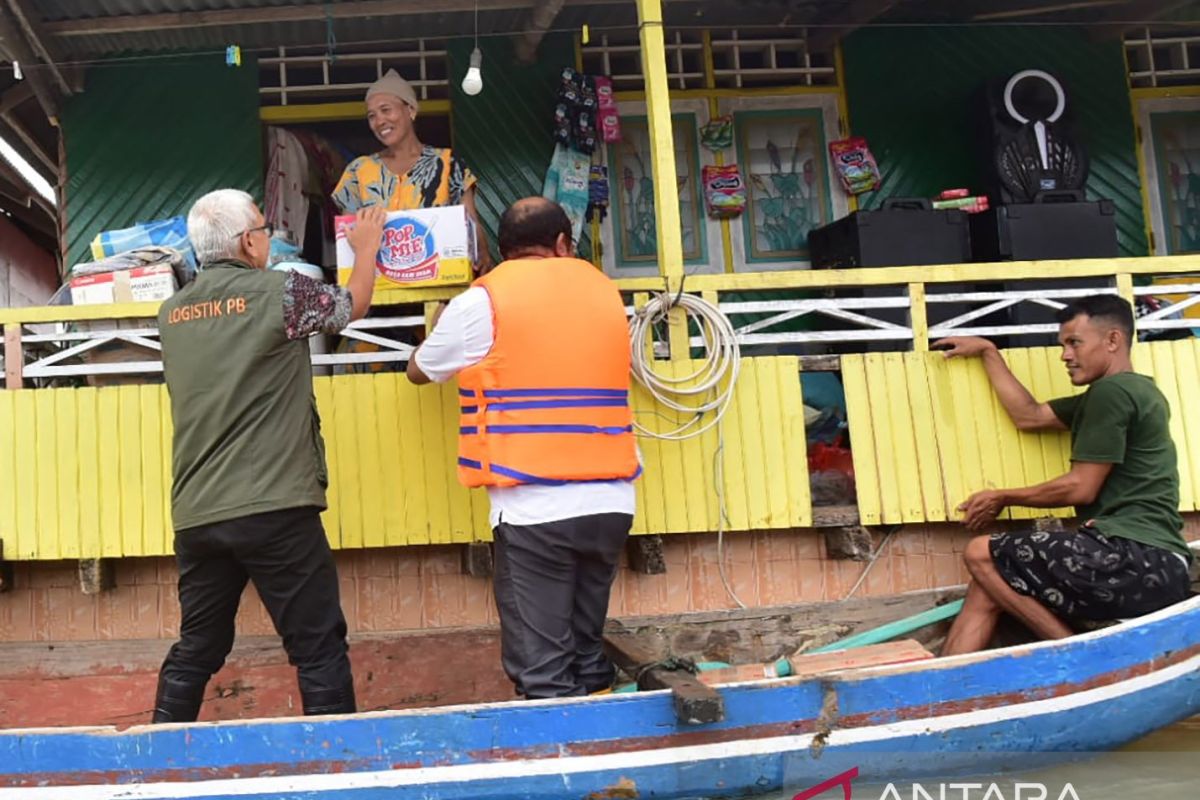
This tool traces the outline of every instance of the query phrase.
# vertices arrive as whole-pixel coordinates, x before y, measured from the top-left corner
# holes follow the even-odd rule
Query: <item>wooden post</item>
[[[81,559],[78,563],[78,572],[81,592],[86,595],[95,595],[115,587],[114,562],[110,559]]]
[[[668,289],[672,278],[681,279],[683,274],[683,256],[675,158],[667,72],[661,0],[637,0],[642,66],[645,79],[647,112],[649,126],[657,237],[657,253],[660,273],[668,278]]]
[[[494,576],[494,562],[491,542],[472,542],[462,545],[462,567],[463,573],[473,577],[488,578]]]
[[[5,389],[19,389],[23,387],[23,351],[21,339],[21,323],[8,323],[4,327],[5,379]]]
[[[661,535],[639,535],[628,537],[626,544],[626,551],[631,571],[641,574],[655,575],[668,573],[663,550],[663,541]]]
[[[661,665],[659,660],[631,634],[614,632],[604,635],[605,651],[617,666],[637,679],[639,690],[671,689],[674,708],[678,721],[690,725],[706,724],[722,721],[725,715],[723,699],[713,688],[702,683],[690,672]]]
[[[921,283],[909,283],[908,288],[908,294],[910,302],[910,325],[913,337],[913,348],[915,352],[929,352],[929,332],[925,285]]]
[[[1120,273],[1115,276],[1116,287],[1119,295],[1129,303],[1134,314],[1134,333],[1132,339],[1131,345],[1135,344],[1137,340],[1136,305],[1132,275],[1128,273]]]

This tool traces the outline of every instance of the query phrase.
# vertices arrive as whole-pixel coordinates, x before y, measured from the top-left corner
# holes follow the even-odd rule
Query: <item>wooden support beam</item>
[[[669,278],[683,278],[684,266],[675,156],[661,0],[637,0],[642,66],[645,82],[647,114],[650,139],[650,157],[652,168],[658,263],[660,274]],[[672,358],[686,358],[686,352],[672,351]]]
[[[845,527],[856,526],[861,522],[857,506],[848,505],[846,506],[817,506],[813,508],[813,528]]]
[[[33,98],[34,94],[31,86],[23,80],[0,95],[0,114],[7,113],[28,100]]]
[[[538,0],[532,11],[531,17],[523,36],[517,41],[515,49],[518,60],[528,64],[533,62],[540,42],[551,27],[565,4],[565,0]]]
[[[4,42],[11,57],[25,66],[24,79],[31,87],[48,119],[56,126],[59,113],[58,96],[45,74],[38,68],[41,66],[23,37],[13,16],[9,13],[0,13],[0,37]]]
[[[639,535],[628,537],[626,544],[626,551],[630,569],[635,573],[652,575],[663,574],[668,572],[663,551],[663,538],[659,535]]]
[[[873,543],[870,531],[860,526],[850,526],[825,531],[826,550],[829,558],[842,560],[865,561],[870,560],[873,549]]]
[[[47,168],[52,175],[57,175],[57,164],[43,148],[39,142],[24,127],[11,112],[0,113],[0,122],[20,140],[31,154]]]
[[[494,574],[494,562],[491,542],[472,542],[462,546],[462,569],[463,573],[473,577],[484,578],[491,578]]]
[[[1095,42],[1116,38],[1121,39],[1128,30],[1152,24],[1156,20],[1168,15],[1180,9],[1194,4],[1194,0],[1135,0],[1110,9],[1090,26],[1089,35]]]
[[[34,16],[32,12],[25,7],[24,0],[6,0],[13,15],[16,19],[27,42],[46,65],[55,79],[63,95],[68,96],[72,95],[72,90],[55,60],[60,60],[46,46],[39,31],[40,18]]]
[[[816,26],[811,27],[807,42],[808,52],[821,52],[832,48],[836,41],[885,13],[897,4],[900,0],[853,0],[837,14],[818,22]]]
[[[249,25],[259,24],[270,25],[289,22],[324,21],[328,17],[335,20],[371,17],[403,16],[429,13],[429,6],[410,0],[359,0],[348,2],[251,8],[122,15],[50,22],[43,24],[44,31],[51,36],[72,37],[160,31],[170,29],[191,29],[203,27]],[[528,0],[479,0],[477,8],[481,11],[524,9],[529,6]],[[438,14],[470,11],[476,8],[475,0],[441,0],[436,8]],[[628,2],[628,0],[565,0],[568,5],[586,6],[609,5]]]
[[[691,725],[707,724],[723,721],[725,714],[723,699],[719,693],[711,687],[703,684],[691,673],[683,669],[670,669],[665,666],[656,666],[661,661],[632,635],[623,633],[608,633],[603,637],[606,651],[615,664],[631,675],[637,677],[639,689],[645,690],[666,689],[671,690],[676,717],[679,721]]]
[[[23,353],[21,327],[21,323],[8,323],[4,327],[5,379],[5,390],[14,390],[23,388]]]
[[[114,561],[110,559],[83,559],[78,562],[78,572],[81,592],[86,595],[95,595],[115,587]]]
[[[0,541],[0,593],[8,592],[12,590],[14,581],[13,567],[12,563],[3,560],[3,541]]]

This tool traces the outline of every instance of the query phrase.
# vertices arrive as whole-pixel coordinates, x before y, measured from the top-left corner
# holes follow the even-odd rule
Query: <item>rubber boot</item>
[[[152,723],[189,722],[196,721],[203,700],[203,696],[207,681],[198,683],[187,683],[168,679],[160,676],[152,719]]]
[[[357,709],[354,688],[352,683],[348,683],[339,689],[305,690],[301,688],[301,694],[304,716],[356,713]]]

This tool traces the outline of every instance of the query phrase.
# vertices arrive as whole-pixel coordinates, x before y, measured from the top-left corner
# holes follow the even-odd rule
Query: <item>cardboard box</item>
[[[177,288],[174,272],[169,264],[158,264],[132,269],[77,277],[68,282],[73,305],[106,304],[163,300],[173,295]],[[88,364],[106,364],[161,360],[161,353],[131,343],[111,342],[90,349],[81,355],[81,360]],[[122,319],[77,322],[78,329],[99,331],[155,327],[152,320]],[[131,385],[149,382],[145,374],[107,374],[87,376],[89,385],[96,386]]]
[[[376,265],[377,277],[375,291],[402,288],[465,284],[473,279],[472,265],[476,260],[476,236],[474,226],[463,205],[416,210],[389,212]],[[354,264],[354,253],[346,237],[355,220],[353,214],[336,217],[335,224],[338,282],[344,286],[348,281]]]
[[[106,304],[163,300],[173,295],[177,287],[172,268],[165,263],[121,271],[82,276],[72,279],[69,283],[73,305]]]

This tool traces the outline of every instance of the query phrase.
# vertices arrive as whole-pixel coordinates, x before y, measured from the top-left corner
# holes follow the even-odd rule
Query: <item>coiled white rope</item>
[[[670,431],[653,430],[633,421],[638,435],[670,441],[680,441],[698,436],[716,426],[718,443],[714,456],[714,488],[718,501],[717,554],[719,575],[727,593],[740,608],[747,607],[734,592],[726,573],[722,536],[728,519],[725,505],[722,460],[724,445],[721,421],[731,404],[740,370],[740,352],[733,325],[718,307],[698,296],[683,294],[682,288],[678,294],[658,293],[632,315],[630,322],[630,334],[633,376],[659,404],[688,417]],[[697,320],[706,358],[692,373],[684,375],[665,375],[655,370],[653,355],[653,327],[666,319],[671,309],[678,306],[689,316],[686,330],[690,331],[691,317]]]
[[[678,441],[701,435],[719,423],[729,407],[740,370],[740,354],[733,325],[718,307],[698,296],[663,292],[655,295],[630,318],[630,332],[633,376],[652,396],[658,404],[688,416],[670,431],[653,430],[634,421],[635,428],[640,435],[666,440]],[[682,308],[690,318],[697,319],[706,357],[694,371],[685,375],[667,375],[655,370],[651,340],[654,325],[665,320],[673,307]]]

